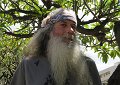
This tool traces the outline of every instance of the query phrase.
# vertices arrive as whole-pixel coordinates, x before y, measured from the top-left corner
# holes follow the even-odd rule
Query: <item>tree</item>
[[[46,17],[46,16],[50,11],[60,7],[66,8],[70,8],[76,12],[78,24],[77,29],[79,32],[79,38],[82,42],[82,46],[83,44],[86,48],[90,48],[92,49],[99,54],[99,57],[104,61],[102,62],[107,62],[108,58],[110,57],[115,58],[116,56],[120,56],[120,53],[118,47],[120,47],[120,27],[119,29],[120,23],[120,1],[118,0],[1,0],[0,3],[0,46],[1,50],[0,57],[0,83],[2,79],[4,85],[8,85],[10,80],[9,80],[12,76],[14,71],[21,59],[22,53],[23,48],[25,45],[36,31],[41,28],[40,27],[40,26],[42,19]],[[88,17],[88,19],[85,18]]]

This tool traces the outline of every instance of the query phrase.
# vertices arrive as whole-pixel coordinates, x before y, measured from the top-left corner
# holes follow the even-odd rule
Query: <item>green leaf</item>
[[[108,56],[106,52],[103,52],[102,55],[102,61],[106,63],[107,63],[108,59]]]

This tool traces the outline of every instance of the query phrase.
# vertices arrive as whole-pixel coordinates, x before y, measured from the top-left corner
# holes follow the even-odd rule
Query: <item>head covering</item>
[[[75,22],[77,26],[77,21],[76,17],[75,12],[69,9],[66,9],[60,8],[58,9],[57,9],[51,12],[42,22],[41,27],[47,28],[51,28],[51,26],[53,26],[56,22],[66,20],[70,20]]]

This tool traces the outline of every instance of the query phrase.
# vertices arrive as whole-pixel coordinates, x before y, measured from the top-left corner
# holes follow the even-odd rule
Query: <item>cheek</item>
[[[53,35],[56,36],[63,36],[64,32],[64,30],[58,29],[54,29],[53,31]]]

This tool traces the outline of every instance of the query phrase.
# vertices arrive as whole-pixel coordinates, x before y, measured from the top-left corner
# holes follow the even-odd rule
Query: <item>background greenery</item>
[[[13,73],[21,60],[23,56],[22,55],[23,49],[25,46],[29,41],[29,40],[35,32],[39,29],[40,29],[40,26],[42,19],[46,17],[46,16],[50,11],[60,7],[66,8],[70,8],[75,11],[76,15],[77,15],[78,25],[79,38],[82,42],[82,43],[86,48],[90,48],[96,52],[97,52],[99,56],[97,56],[103,60],[103,62],[107,62],[108,58],[110,57],[115,58],[117,55],[119,58],[120,54],[119,50],[120,42],[120,1],[118,0],[0,0],[0,85],[9,85],[11,79],[13,75]],[[84,17],[88,16],[87,19]],[[79,13],[82,12],[82,14]]]

